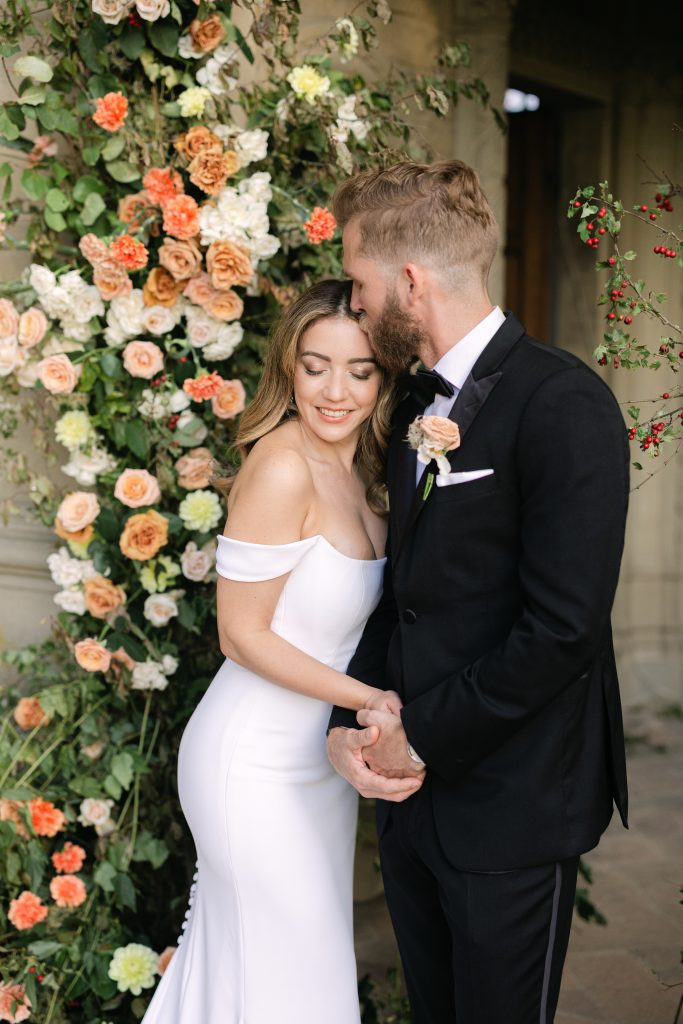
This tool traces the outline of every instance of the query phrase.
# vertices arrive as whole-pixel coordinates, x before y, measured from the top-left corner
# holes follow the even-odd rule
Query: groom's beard
[[[383,309],[374,326],[370,327],[365,317],[361,317],[359,326],[369,334],[371,344],[381,366],[391,373],[398,374],[405,372],[418,355],[427,337],[426,333],[411,315],[401,310],[395,293],[387,298]]]

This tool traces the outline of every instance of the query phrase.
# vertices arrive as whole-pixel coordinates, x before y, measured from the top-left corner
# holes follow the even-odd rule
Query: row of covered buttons
[[[196,897],[198,874],[198,870],[196,870],[193,876],[193,879],[188,898],[188,905],[181,928],[181,933],[177,940],[177,946],[179,946],[182,942],[191,917],[192,909]]]

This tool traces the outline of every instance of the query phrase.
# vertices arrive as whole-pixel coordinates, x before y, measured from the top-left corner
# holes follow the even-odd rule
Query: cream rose
[[[203,582],[215,564],[215,544],[213,540],[200,549],[194,541],[189,541],[186,546],[181,557],[181,567],[184,576],[192,581]]]
[[[126,370],[134,377],[146,379],[150,379],[163,370],[164,363],[162,350],[155,343],[142,341],[131,341],[123,348],[123,364]]]
[[[57,511],[56,519],[67,533],[76,533],[94,522],[100,512],[100,505],[94,493],[77,491],[67,495],[62,501]]]
[[[175,465],[175,469],[178,475],[178,485],[187,490],[196,490],[208,487],[212,470],[213,460],[211,453],[207,448],[200,447],[192,449],[185,455],[178,459]]]
[[[74,364],[65,353],[49,356],[41,360],[38,366],[38,372],[39,378],[46,390],[53,394],[69,394],[74,390],[81,372],[81,367]]]
[[[160,336],[168,333],[177,325],[178,319],[174,309],[159,305],[147,306],[142,315],[142,324],[144,329],[155,335]]]
[[[110,799],[87,798],[81,802],[78,821],[85,826],[94,826],[98,835],[103,836],[110,834],[115,829],[115,824],[111,816],[111,812],[114,802]]]
[[[20,348],[16,338],[14,337],[0,338],[0,377],[6,377],[20,367],[25,362],[25,354]]]
[[[0,338],[16,336],[18,330],[19,320],[19,315],[11,301],[3,297],[0,301]]]
[[[101,644],[93,638],[88,638],[78,641],[74,646],[74,652],[76,660],[80,667],[89,672],[100,671],[108,671],[111,661],[111,653]]]
[[[20,344],[25,348],[30,348],[41,342],[48,328],[48,321],[43,311],[37,307],[31,307],[22,314],[19,319],[18,332],[18,339]]]
[[[99,15],[106,24],[118,24],[131,9],[133,5],[133,0],[92,0],[92,9],[94,13]]]
[[[144,617],[154,626],[159,627],[164,626],[169,622],[172,617],[177,616],[178,612],[177,602],[171,593],[151,594],[144,602],[143,611]]]
[[[136,0],[135,5],[138,13],[143,20],[152,22],[165,17],[170,13],[170,4],[169,0]]]
[[[195,242],[179,240],[167,237],[158,251],[159,264],[168,271],[176,281],[184,281],[192,278],[200,272],[201,268],[202,255]]]
[[[125,505],[131,508],[137,508],[154,504],[160,500],[161,496],[160,488],[157,479],[146,470],[125,469],[117,479],[114,491],[114,496]]]

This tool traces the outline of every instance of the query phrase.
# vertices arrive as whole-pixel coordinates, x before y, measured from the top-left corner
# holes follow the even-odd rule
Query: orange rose
[[[216,291],[214,295],[209,298],[204,307],[207,312],[212,316],[223,321],[231,321],[240,318],[243,312],[244,306],[242,299],[236,292],[230,290],[226,291]]]
[[[183,183],[180,174],[171,168],[153,168],[144,175],[143,186],[151,202],[163,207],[166,202],[183,193]]]
[[[86,610],[96,618],[104,619],[110,614],[123,606],[125,602],[125,593],[120,587],[115,585],[107,577],[97,575],[85,580],[83,585]]]
[[[69,494],[63,499],[56,513],[56,518],[67,532],[72,533],[79,531],[94,522],[100,512],[100,505],[94,493],[77,491]]]
[[[62,811],[49,801],[37,798],[28,802],[34,831],[38,836],[53,837],[66,826],[66,818]]]
[[[149,254],[147,249],[144,245],[129,234],[125,233],[113,240],[110,248],[111,254],[117,262],[128,271],[135,271],[141,269],[147,265]]]
[[[250,258],[247,251],[231,242],[223,242],[219,241],[211,243],[206,255],[207,268],[213,285],[217,290],[227,290],[235,285],[246,285],[251,281],[253,274]]]
[[[149,511],[131,516],[126,522],[119,543],[120,549],[126,557],[140,561],[150,560],[168,542],[168,520],[154,510]]]
[[[11,337],[17,335],[19,324],[19,315],[11,301],[6,298],[0,298],[0,338]]]
[[[114,258],[110,257],[95,264],[93,272],[93,282],[103,300],[110,301],[114,298],[126,296],[132,289],[132,283],[125,268]]]
[[[175,467],[178,477],[178,485],[187,490],[202,489],[208,487],[212,473],[213,463],[213,458],[208,448],[200,447],[191,450],[177,460]]]
[[[88,262],[93,266],[99,262],[108,259],[110,255],[108,246],[97,236],[93,233],[88,233],[79,240],[79,248],[81,253]]]
[[[97,100],[95,113],[93,115],[93,119],[98,126],[110,132],[116,131],[123,126],[128,112],[128,101],[120,91],[108,93]]]
[[[44,711],[40,704],[39,698],[34,697],[21,697],[18,702],[13,713],[14,718],[19,728],[28,731],[46,724],[49,722],[49,717]]]
[[[223,384],[223,380],[217,372],[213,372],[204,374],[197,378],[188,378],[183,381],[183,391],[187,394],[195,401],[202,401],[210,399],[218,394]]]
[[[70,842],[66,842],[62,850],[54,852],[51,857],[51,860],[55,870],[61,873],[71,873],[80,871],[86,858],[86,853],[83,848]]]
[[[48,321],[43,311],[37,307],[31,307],[21,314],[19,321],[18,334],[19,344],[25,348],[30,348],[41,342],[48,328]]]
[[[159,264],[168,271],[176,281],[184,281],[193,277],[201,271],[202,254],[194,241],[183,241],[172,238],[165,239],[158,252]]]
[[[187,132],[176,137],[174,144],[176,150],[191,161],[199,152],[206,150],[215,150],[222,151],[222,144],[220,139],[206,127],[200,125],[191,127]]]
[[[160,500],[161,496],[160,488],[157,479],[146,470],[126,469],[120,475],[115,483],[114,495],[117,499],[130,508],[137,508],[154,504]]]
[[[101,671],[105,672],[109,669],[111,661],[111,653],[101,644],[93,638],[88,638],[78,641],[74,646],[74,652],[76,660],[80,667],[89,672]]]
[[[148,306],[159,305],[170,308],[175,305],[183,286],[177,282],[170,272],[162,267],[156,267],[150,273],[143,287],[143,303]]]
[[[40,897],[28,890],[24,890],[17,898],[11,901],[8,918],[15,928],[19,930],[25,930],[44,920],[48,912]]]
[[[54,530],[58,537],[76,544],[86,544],[92,539],[94,532],[92,525],[88,525],[81,530],[75,531],[66,531],[58,519],[57,519],[54,526]]]
[[[198,216],[199,208],[195,200],[185,195],[180,195],[168,201],[163,208],[163,230],[176,238],[187,240],[199,234],[199,223]]]
[[[17,835],[22,838],[28,838],[28,831],[22,818],[19,813],[19,809],[24,806],[24,802],[8,800],[4,798],[0,798],[0,821],[12,821],[15,825],[15,830]]]
[[[122,198],[119,202],[117,214],[118,218],[133,231],[139,230],[143,220],[156,212],[154,207],[146,190],[137,193],[128,195]]]
[[[164,365],[162,351],[157,345],[151,342],[137,341],[131,341],[123,348],[123,364],[126,370],[134,377],[150,379],[162,370]]]
[[[220,18],[216,13],[202,20],[194,18],[189,27],[189,31],[192,38],[194,49],[206,53],[215,49],[225,37],[226,31]]]
[[[87,894],[85,886],[82,880],[73,874],[66,874],[52,879],[49,884],[50,894],[59,907],[71,908],[75,908],[79,906],[85,901]]]
[[[81,367],[74,365],[65,353],[55,354],[41,360],[38,365],[38,376],[45,389],[52,394],[67,394],[73,391],[80,375]]]
[[[190,280],[184,288],[183,295],[192,302],[198,305],[203,306],[219,293],[211,283],[211,279],[207,273],[201,272]]]
[[[204,150],[195,156],[189,164],[190,181],[209,195],[217,195],[225,185],[228,176],[235,173],[240,167],[239,157],[231,151],[227,153],[211,150]]]
[[[220,391],[212,400],[212,410],[215,416],[221,419],[232,419],[244,409],[246,397],[245,389],[239,380],[224,381]]]

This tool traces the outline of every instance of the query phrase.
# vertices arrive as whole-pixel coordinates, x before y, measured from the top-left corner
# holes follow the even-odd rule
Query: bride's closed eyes
[[[371,371],[358,373],[357,372],[349,371],[351,376],[355,379],[361,381],[366,381],[370,379],[373,374],[372,369]],[[319,369],[309,366],[303,363],[303,367],[306,373],[311,376],[318,376],[323,374],[327,368]]]

